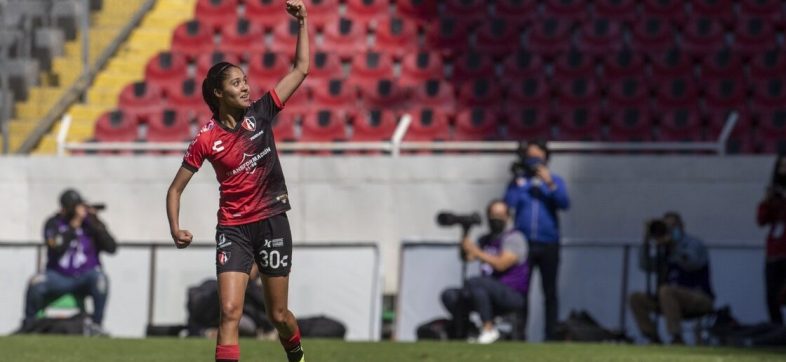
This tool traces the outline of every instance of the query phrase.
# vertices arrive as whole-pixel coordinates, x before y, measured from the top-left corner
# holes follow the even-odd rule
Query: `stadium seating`
[[[244,60],[248,60],[251,55],[264,51],[264,30],[261,23],[256,22],[252,19],[238,19],[237,21],[224,24],[221,28],[221,41],[218,48],[222,52],[239,56]]]
[[[630,24],[634,22],[638,17],[636,8],[637,2],[633,0],[600,0],[594,2],[595,6],[594,8],[595,16],[608,19],[615,19]]]
[[[736,52],[744,56],[749,58],[778,46],[776,36],[776,32],[774,26],[763,17],[750,17],[738,20],[734,36],[734,41],[733,46]]]
[[[331,52],[337,55],[342,59],[349,60],[357,53],[364,50],[365,46],[366,28],[365,23],[359,20],[355,20],[347,18],[341,18],[325,25],[323,45],[317,49]],[[290,49],[294,49],[294,43]]]
[[[392,137],[395,131],[397,124],[397,115],[391,111],[384,109],[370,109],[370,110],[355,116],[353,123],[353,133],[350,141],[366,142],[385,141],[389,141]]]
[[[390,4],[389,0],[346,0],[346,14],[345,16],[359,22],[371,24],[369,25],[375,28],[379,17],[389,13],[388,11]]]
[[[145,79],[148,84],[152,84],[162,89],[167,96],[173,90],[179,87],[183,78],[187,76],[187,59],[183,54],[168,52],[162,52],[149,60],[145,69]]]
[[[509,107],[506,112],[507,116],[507,126],[506,139],[513,140],[552,139],[551,125],[550,118],[551,116],[549,107],[536,105],[528,106],[519,106],[513,107]]]
[[[517,22],[521,25],[525,26],[531,23],[533,19],[538,16],[538,1],[514,0],[499,0],[494,2],[495,12],[494,16],[502,18],[511,23]]]
[[[453,112],[456,102],[453,85],[441,79],[431,79],[422,83],[415,88],[411,99],[411,103],[445,112]]]
[[[237,16],[238,0],[198,0],[196,7],[196,16],[200,21],[203,24],[217,31],[222,25],[234,22]]]
[[[653,116],[649,105],[635,105],[633,106],[619,107],[614,112],[609,115],[609,140],[615,141],[632,142],[654,141],[653,128]]]
[[[132,142],[138,140],[138,123],[135,117],[118,110],[104,113],[97,121],[95,127],[95,140],[101,142]]]
[[[473,27],[477,26],[485,22],[488,14],[487,3],[486,1],[478,0],[445,0],[444,16],[456,19],[461,22]]]
[[[281,5],[278,1],[272,0],[245,0],[245,10],[244,17],[257,26],[270,30],[278,24],[288,21],[289,15],[281,10]],[[318,17],[319,12],[319,7],[306,2],[310,21],[314,22],[314,19]],[[330,1],[322,0],[318,3],[327,3]]]
[[[682,47],[687,53],[696,58],[703,58],[709,55],[716,50],[726,46],[722,24],[713,18],[701,17],[697,19],[693,19],[685,24],[685,28],[682,34]]]
[[[314,52],[312,59],[307,84],[312,87],[316,88],[323,87],[325,83],[331,79],[344,79],[344,74],[341,61],[335,54],[328,52]]]
[[[363,54],[357,55],[352,58],[352,64],[351,76],[358,79],[371,80],[381,78],[388,78],[393,76],[393,58],[387,54],[389,53],[374,51],[370,51]]]
[[[257,53],[253,55],[249,61],[248,68],[248,73],[249,83],[257,83],[266,85],[269,87],[276,83],[289,71],[291,63],[289,57],[283,54],[278,54],[269,52]]]
[[[325,25],[332,21],[335,21],[336,16],[339,12],[339,0],[306,0],[309,22],[320,29],[324,29]]]
[[[189,141],[192,136],[190,126],[190,118],[185,114],[174,109],[164,109],[159,112],[157,112],[150,117],[147,123],[147,129],[146,140],[150,142],[180,142]],[[176,153],[182,153],[180,150]]]
[[[429,49],[438,49],[447,57],[453,57],[466,51],[469,46],[468,37],[470,31],[469,24],[452,17],[441,17],[438,21],[430,23],[426,28],[425,47]]]
[[[634,51],[650,58],[654,58],[664,53],[673,47],[676,40],[673,25],[667,20],[663,18],[648,15],[641,20],[635,23],[632,29],[631,46]]]
[[[476,33],[476,42],[475,49],[481,53],[489,55],[497,59],[501,59],[510,54],[510,50],[518,44],[520,39],[520,33],[517,24],[503,18],[496,18],[492,19],[487,19],[484,24],[480,26]]]
[[[281,112],[274,120],[273,129],[274,139],[278,142],[293,142],[297,140],[296,136],[295,123],[296,115],[292,114],[293,113]]]
[[[501,139],[498,126],[499,122],[500,114],[488,108],[481,107],[466,109],[458,113],[456,117],[456,127],[452,139],[459,141],[482,141],[497,140]]]
[[[701,114],[698,105],[691,107],[680,107],[668,108],[657,105],[655,108],[659,117],[659,127],[658,140],[666,142],[693,142],[702,140],[703,135],[701,126]]]
[[[565,141],[599,141],[603,139],[602,131],[603,111],[597,104],[577,105],[565,105],[559,104],[554,108],[560,110],[555,115],[558,126],[557,139]]]
[[[592,21],[584,23],[581,29],[578,41],[578,46],[586,54],[601,59],[610,54],[614,54],[620,51],[624,45],[622,27],[620,22],[602,18],[597,18]]]
[[[201,81],[197,81],[192,78],[181,80],[176,88],[171,88],[168,94],[167,101],[168,107],[175,109],[180,113],[186,114],[190,117],[194,117],[207,111],[208,107],[204,103],[201,90]]]
[[[588,11],[587,2],[583,0],[546,0],[544,3],[544,13],[546,17],[552,17],[557,18],[574,23],[580,23],[586,20],[588,16]]]
[[[734,25],[736,16],[734,10],[733,1],[729,0],[700,0],[692,2],[692,11],[691,15],[694,17],[701,17],[714,18],[720,20],[725,27],[730,27]]]
[[[539,56],[523,49],[521,49],[514,54],[511,54],[504,60],[502,69],[501,80],[503,83],[511,80],[522,79],[529,76],[542,74],[545,65],[542,58]]]
[[[616,54],[611,54],[604,58],[603,69],[603,75],[606,80],[612,82],[617,81],[615,80],[631,77],[646,75],[645,60],[642,54],[636,53],[629,49],[624,49]]]
[[[526,41],[531,51],[549,59],[553,59],[558,55],[567,52],[571,48],[570,39],[570,30],[571,24],[566,20],[556,17],[551,17],[534,22],[526,36]]]
[[[302,134],[299,140],[303,142],[323,142],[346,141],[347,139],[345,126],[347,114],[343,111],[324,108],[315,110],[306,114],[303,119],[302,124]]]
[[[476,79],[486,79],[495,78],[495,69],[494,62],[490,56],[476,52],[469,52],[456,59],[454,63],[453,72],[451,79],[458,84]]]
[[[204,24],[199,20],[192,20],[182,24],[175,29],[172,40],[172,51],[186,55],[191,61],[203,54],[212,52],[214,50],[213,35],[213,29],[208,25]]]
[[[450,139],[450,130],[447,115],[441,111],[430,108],[423,107],[410,110],[409,112],[412,117],[412,121],[404,139],[406,141],[445,141]]]
[[[212,52],[201,54],[196,58],[196,64],[197,66],[195,75],[196,79],[204,79],[212,66],[221,62],[228,62],[239,66],[241,60],[239,55],[230,53],[226,53],[216,50]],[[253,64],[254,59],[250,60]]]
[[[431,78],[444,76],[444,65],[440,54],[436,52],[422,50],[417,52],[411,52],[404,57],[401,63],[401,75],[399,79],[399,84],[406,87],[414,87],[422,83]]]
[[[458,102],[461,107],[482,107],[490,109],[501,107],[502,102],[502,92],[501,88],[497,87],[493,79],[478,79],[471,82],[467,82],[459,89]]]
[[[417,50],[417,43],[412,40],[416,39],[418,30],[415,22],[405,18],[397,17],[384,17],[379,20],[379,24],[376,27],[375,47],[381,51],[385,52],[394,56],[399,59],[405,55],[413,52]]]
[[[125,87],[119,96],[118,102],[118,106],[122,109],[126,110],[126,117],[133,115],[139,117],[137,121],[146,123],[153,114],[160,112],[162,105],[160,101],[162,96],[161,89],[151,84],[150,85],[143,81],[130,84]]]
[[[381,78],[377,79],[358,80],[355,84],[360,94],[360,99],[364,108],[372,109],[377,108],[387,108],[393,110],[398,110],[406,107],[408,99],[408,95],[406,91],[397,85],[395,81],[389,78]]]
[[[397,0],[396,3],[397,15],[411,19],[422,26],[431,22],[438,16],[438,3],[433,1],[413,0]]]

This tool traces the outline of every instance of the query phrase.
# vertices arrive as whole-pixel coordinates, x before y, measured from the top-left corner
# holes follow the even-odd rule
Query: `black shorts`
[[[292,237],[287,215],[282,213],[269,218],[247,224],[231,226],[217,226],[216,239],[217,246],[216,251],[216,266],[217,274],[229,271],[236,271],[250,273],[253,261],[257,263],[260,273],[270,276],[287,276],[291,270],[292,256]]]

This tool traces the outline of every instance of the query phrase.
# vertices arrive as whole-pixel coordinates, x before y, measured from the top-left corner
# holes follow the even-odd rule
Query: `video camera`
[[[538,167],[545,164],[545,163],[542,159],[529,157],[527,155],[527,143],[521,143],[516,151],[516,155],[518,156],[518,160],[513,162],[510,167],[510,171],[514,178],[530,178],[536,176]]]

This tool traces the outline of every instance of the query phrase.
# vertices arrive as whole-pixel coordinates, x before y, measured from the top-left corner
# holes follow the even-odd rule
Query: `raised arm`
[[[309,49],[309,41],[307,23],[307,14],[305,5],[303,0],[288,0],[286,4],[286,11],[291,15],[298,19],[300,27],[299,29],[295,57],[295,61],[293,69],[279,81],[275,88],[275,92],[283,105],[305,79],[309,71],[310,56]]]
[[[166,201],[167,214],[170,228],[170,232],[177,248],[186,248],[191,242],[194,236],[187,230],[181,230],[179,222],[180,199],[184,189],[192,177],[194,173],[186,168],[181,167],[175,176],[168,190]]]

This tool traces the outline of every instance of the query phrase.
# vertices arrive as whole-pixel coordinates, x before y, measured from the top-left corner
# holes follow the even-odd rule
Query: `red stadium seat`
[[[544,3],[544,15],[547,17],[555,17],[564,20],[576,23],[580,23],[586,20],[589,15],[587,11],[588,7],[588,2],[583,0],[546,0]]]
[[[406,87],[416,86],[432,78],[444,76],[444,67],[442,59],[438,52],[422,50],[421,51],[408,53],[403,59],[401,65],[401,76],[398,83]]]
[[[780,135],[782,137],[786,138],[786,105],[781,104],[767,107],[759,106],[755,108],[756,115],[759,127],[763,132],[767,133]]]
[[[774,48],[778,47],[776,32],[773,25],[770,23],[768,18],[760,17],[751,17],[739,20],[736,28],[733,46],[734,50],[745,56],[750,58]]]
[[[563,141],[598,141],[602,139],[602,111],[598,105],[589,105],[573,106],[559,105],[555,108],[558,109],[557,117],[558,131],[556,139]]]
[[[452,139],[458,141],[484,141],[497,140],[501,139],[498,127],[500,114],[491,110],[484,108],[473,108],[463,110],[457,114],[455,132]]]
[[[461,53],[465,52],[469,45],[468,39],[469,31],[469,26],[467,23],[451,18],[442,17],[437,21],[430,24],[426,29],[426,34],[425,47],[429,49],[440,51],[447,57],[451,57]]]
[[[750,77],[754,80],[766,80],[770,78],[780,76],[786,73],[786,52],[781,48],[768,50],[766,53],[758,54],[750,63]]]
[[[342,110],[318,109],[308,113],[304,116],[302,124],[302,134],[300,138],[300,142],[326,142],[347,141],[346,130],[346,113]]]
[[[542,74],[545,66],[542,59],[538,56],[523,49],[521,49],[514,54],[509,55],[504,61],[501,77],[501,81],[506,82],[518,79],[523,79],[530,76]]]
[[[640,76],[646,74],[645,61],[642,55],[634,52],[629,49],[625,49],[615,55],[605,57],[604,62],[604,67],[603,76],[605,80],[613,81],[624,78]]]
[[[727,48],[725,48],[704,59],[702,65],[701,78],[703,81],[728,77],[744,78],[744,64],[739,54]]]
[[[172,52],[186,55],[190,59],[194,59],[203,54],[211,52],[215,47],[213,40],[213,30],[202,24],[197,20],[192,20],[181,24],[174,30],[172,41]]]
[[[412,98],[412,103],[416,104],[443,112],[453,112],[456,105],[456,100],[453,86],[440,78],[425,81],[415,88]]]
[[[605,58],[608,54],[619,52],[624,47],[624,42],[621,23],[602,18],[597,18],[589,22],[584,23],[581,29],[578,44],[578,48],[589,55],[601,59]]]
[[[405,107],[408,100],[407,93],[401,88],[391,79],[379,78],[381,79],[370,79],[356,83],[359,90],[361,99],[365,108],[376,108],[399,109]]]
[[[782,6],[782,2],[777,0],[742,0],[740,3],[740,14],[743,16],[756,16],[768,19],[769,22],[779,27],[783,27],[784,16]]]
[[[499,0],[494,2],[495,6],[495,16],[504,18],[509,22],[524,25],[529,24],[538,14],[538,1],[526,0]]]
[[[190,141],[191,137],[190,122],[190,118],[186,115],[174,109],[167,109],[157,112],[149,119],[148,123],[146,140],[150,142],[179,142]]]
[[[764,108],[786,104],[786,75],[780,75],[782,76],[775,77],[765,80],[755,81],[752,86],[753,90],[752,105],[755,108],[761,107]]]
[[[147,83],[152,84],[162,89],[165,95],[169,95],[170,89],[176,89],[187,73],[187,64],[185,56],[176,53],[166,52],[162,52],[151,58],[148,62],[145,69],[145,78]]]
[[[327,87],[313,88],[313,99],[317,107],[338,107],[351,108],[356,106],[357,97],[355,89],[340,79],[333,79],[326,83]]]
[[[475,26],[485,22],[488,15],[488,6],[486,1],[480,0],[446,0],[443,16],[456,19],[461,22],[471,26]]]
[[[417,108],[413,109],[409,112],[412,117],[412,121],[404,138],[404,141],[444,141],[450,139],[450,130],[447,115],[437,110],[423,107],[425,108]]]
[[[248,73],[249,83],[260,84],[267,84],[268,88],[275,84],[288,73],[290,69],[291,61],[287,55],[268,52],[253,54],[249,60],[248,69]]]
[[[643,54],[651,58],[656,58],[675,46],[675,32],[672,24],[663,18],[655,17],[645,17],[644,19],[635,23],[632,29],[631,46],[635,52]]]
[[[555,85],[557,86],[557,98],[562,105],[567,106],[574,106],[591,104],[599,104],[601,100],[601,91],[593,78],[577,78],[573,79],[565,79],[557,80]]]
[[[529,48],[533,53],[549,59],[553,59],[560,54],[567,52],[570,47],[570,23],[559,18],[551,17],[534,23],[526,35],[527,41]]]
[[[692,8],[691,17],[695,18],[704,17],[717,19],[722,22],[725,27],[730,27],[734,25],[736,19],[733,1],[731,0],[697,0],[691,2]]]
[[[301,116],[310,110],[314,105],[312,102],[310,95],[312,88],[301,85],[284,103],[284,108],[280,114],[284,114]],[[254,99],[261,97],[267,89],[264,91],[260,90],[257,94]],[[271,88],[275,85],[271,84],[268,88]]]
[[[732,110],[724,109],[712,109],[707,112],[707,127],[704,139],[707,141],[714,141],[718,140]],[[754,118],[752,114],[746,107],[735,109],[738,114],[737,122],[730,136],[730,139],[741,139],[750,136],[752,131]],[[760,124],[760,129],[765,129],[764,124]],[[785,137],[786,133],[777,133]],[[777,118],[769,118],[774,121]],[[767,123],[765,118],[765,123]]]
[[[594,12],[596,17],[611,19],[613,19],[627,23],[632,23],[638,19],[636,7],[638,3],[634,0],[599,0],[594,2],[595,7]]]
[[[551,113],[549,108],[545,106],[535,105],[530,106],[521,106],[507,110],[507,128],[506,139],[513,140],[551,139],[551,125],[550,121]]]
[[[120,110],[115,110],[107,112],[100,116],[95,125],[95,139],[99,142],[135,142],[138,138],[138,123],[135,117],[130,117]]]
[[[167,100],[168,108],[176,109],[180,113],[190,117],[194,117],[208,111],[210,109],[204,103],[201,91],[201,81],[198,82],[193,79],[185,79],[178,83],[178,87],[172,89],[170,92]]]
[[[508,90],[507,103],[514,106],[521,105],[531,106],[541,104],[547,104],[550,100],[550,95],[551,87],[544,75],[534,75],[527,78],[521,79],[515,82],[510,83]]]
[[[417,22],[419,25],[426,25],[438,17],[438,5],[436,1],[420,0],[397,0],[396,3],[398,16],[405,17]]]
[[[376,27],[376,23],[380,17],[391,15],[390,10],[390,0],[346,0],[346,17],[353,19],[357,22],[369,24],[372,28]]]
[[[688,22],[682,36],[682,46],[685,52],[696,58],[703,58],[710,55],[717,50],[725,46],[725,35],[721,23],[714,19],[705,17]]]
[[[669,19],[681,23],[686,19],[685,8],[685,2],[681,0],[643,0],[643,6],[642,13],[648,16],[652,16],[659,17],[663,19]]]
[[[491,58],[487,55],[475,52],[472,52],[465,54],[455,60],[451,79],[455,82],[464,82],[476,79],[490,79],[495,78],[495,71],[494,64]]]
[[[195,12],[195,18],[207,26],[211,27],[213,30],[217,30],[225,24],[235,22],[237,16],[238,0],[198,0]]]
[[[367,79],[388,78],[393,76],[393,59],[386,53],[375,51],[368,51],[361,55],[357,55],[352,58],[352,69],[350,72],[350,78]]]
[[[658,104],[667,107],[688,107],[699,103],[699,93],[696,84],[692,79],[685,77],[677,77],[669,79],[656,79],[656,95]]]
[[[248,60],[251,54],[262,52],[265,48],[263,30],[262,26],[247,19],[239,19],[233,23],[228,23],[223,26],[221,30],[222,37],[218,49],[225,53],[240,55],[244,60]]]
[[[313,24],[320,29],[324,29],[325,25],[335,20],[336,16],[339,12],[339,0],[306,0],[306,4],[308,13],[308,20]]]
[[[272,42],[270,46],[266,48],[266,51],[278,53],[293,54],[295,50],[299,33],[299,26],[298,21],[291,17],[290,17],[288,21],[282,22],[273,28],[272,37]],[[314,49],[316,47],[315,32],[309,32],[309,41],[310,49]]]
[[[196,60],[197,64],[196,75],[196,79],[204,79],[212,66],[221,62],[227,62],[240,66],[240,59],[238,55],[229,53],[225,53],[216,50],[210,53],[206,53],[199,56]]]
[[[488,54],[495,58],[501,59],[510,53],[513,46],[520,43],[520,37],[519,30],[516,23],[507,21],[503,18],[498,18],[494,19],[489,19],[477,30],[476,37],[476,44],[475,49],[481,53]]]
[[[320,50],[336,53],[340,58],[348,60],[358,53],[366,49],[366,29],[361,22],[356,21],[346,18],[341,18],[336,21],[330,23],[325,26],[323,43]]]
[[[161,89],[151,84],[148,84],[143,81],[129,84],[122,90],[118,97],[118,107],[125,111],[126,117],[133,115],[138,116],[140,121],[147,121],[153,113],[160,111],[162,107],[162,93]]]
[[[340,59],[334,53],[318,51],[314,53],[311,61],[307,84],[311,87],[315,88],[324,87],[325,83],[331,79],[344,79],[344,71]]]
[[[650,94],[649,83],[641,76],[634,76],[627,78],[621,78],[609,85],[608,94],[608,99],[611,106],[616,107],[627,107],[639,105],[642,105],[648,102]]]
[[[719,109],[734,109],[743,106],[746,101],[748,88],[744,79],[736,77],[724,77],[706,82],[705,89],[705,102],[708,109],[718,110]]]
[[[295,121],[296,115],[289,113],[281,112],[274,118],[273,123],[273,132],[274,138],[276,142],[292,142],[297,141],[296,133],[295,128]]]
[[[466,83],[459,89],[458,102],[461,107],[478,107],[499,108],[503,102],[502,95],[502,90],[498,83],[491,79],[479,79]]]
[[[290,15],[282,11],[282,5],[279,1],[271,0],[245,0],[245,11],[244,16],[251,22],[260,27],[270,30],[278,24],[288,21]],[[314,22],[314,9],[312,5],[306,3],[309,17],[308,18],[309,22]],[[326,2],[326,0],[322,0],[321,2]]]
[[[595,73],[595,65],[591,56],[587,54],[574,49],[569,52],[558,57],[554,63],[554,79],[570,79],[580,77],[594,77]]]
[[[416,23],[410,19],[399,17],[382,17],[376,29],[376,36],[375,47],[400,59],[405,55],[416,51],[417,47],[417,40],[418,32]]]
[[[659,130],[657,140],[665,142],[694,142],[703,140],[701,113],[698,104],[691,107],[681,107],[671,108],[656,106],[657,112],[659,119]]]
[[[609,110],[610,121],[609,124],[609,140],[617,142],[642,142],[654,140],[652,127],[653,123],[653,118],[650,107],[626,107]]]
[[[391,111],[379,109],[374,109],[361,116],[355,117],[353,124],[354,126],[351,141],[359,142],[389,141],[392,137],[397,126],[397,115]]]
[[[657,81],[667,78],[673,78],[677,77],[692,78],[694,77],[694,67],[691,58],[686,54],[676,49],[672,49],[652,59],[652,78]]]

